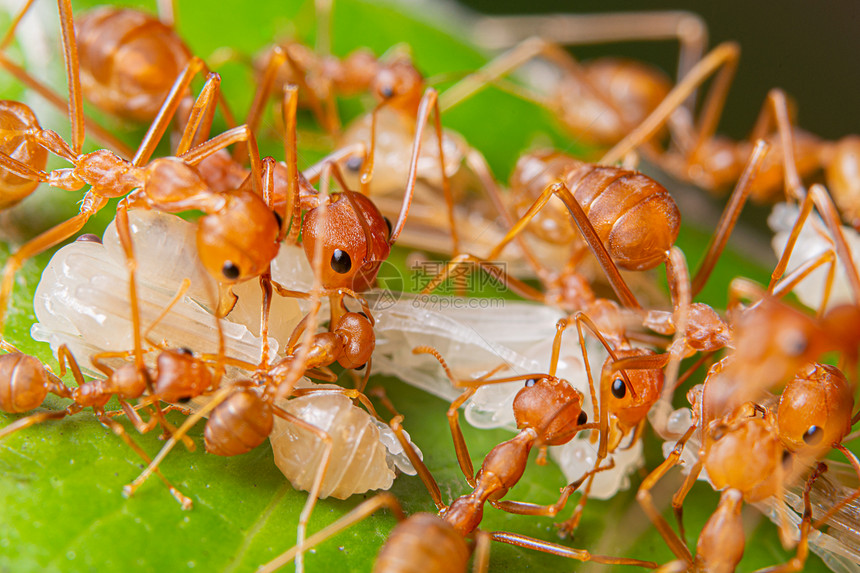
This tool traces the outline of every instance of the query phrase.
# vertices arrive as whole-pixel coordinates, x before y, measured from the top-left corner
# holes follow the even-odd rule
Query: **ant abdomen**
[[[428,513],[416,513],[398,524],[392,531],[377,557],[373,571],[395,571],[405,573],[419,573],[440,571],[453,572],[465,572],[471,552],[464,537],[448,523],[436,515]]]
[[[246,453],[263,443],[272,431],[273,423],[273,414],[271,405],[260,397],[254,389],[249,388],[235,392],[213,410],[204,430],[205,445],[207,452],[224,456],[231,456]]]
[[[82,14],[75,25],[80,57],[80,75],[82,91],[86,97],[98,107],[120,117],[142,122],[153,120],[177,77],[191,58],[190,51],[174,30],[151,15],[135,10],[104,7]]]
[[[50,383],[44,367],[39,360],[31,356],[19,353],[11,353],[0,356],[0,410],[9,413],[21,413],[29,411],[41,405],[48,394]]]
[[[41,170],[45,168],[47,161],[47,150],[36,142],[33,138],[28,136],[28,132],[41,130],[37,119],[31,109],[23,103],[4,99],[0,104],[0,131],[5,135],[0,142],[0,151],[13,159],[25,164],[36,170]],[[38,181],[23,178],[4,169],[0,169],[0,209],[4,209],[13,205],[31,193],[39,185]]]
[[[666,255],[676,240],[680,227],[680,213],[672,197],[662,185],[641,173],[620,168],[586,163],[562,154],[550,152],[532,154],[531,161],[521,160],[515,175],[514,186],[519,182],[526,185],[522,192],[536,199],[552,182],[537,169],[541,162],[558,175],[553,180],[561,179],[574,196],[617,265],[626,270],[650,270],[665,261]]]

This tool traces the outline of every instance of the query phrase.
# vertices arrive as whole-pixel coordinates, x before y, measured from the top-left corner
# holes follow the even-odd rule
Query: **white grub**
[[[46,268],[36,291],[34,304],[39,322],[33,328],[33,337],[50,343],[55,354],[60,344],[68,344],[83,366],[94,374],[89,358],[100,351],[126,351],[133,347],[126,260],[113,223],[105,231],[103,242],[76,242],[59,249]],[[188,292],[151,333],[153,340],[171,347],[187,347],[197,352],[216,353],[218,345],[214,319],[210,311],[215,285],[199,261],[196,248],[195,226],[173,215],[137,209],[128,213],[137,263],[138,297],[144,329],[159,315],[178,290],[185,277],[192,281]],[[324,496],[344,497],[374,489],[388,489],[393,479],[395,466],[406,473],[415,473],[392,432],[346,398],[329,394],[308,396],[285,402],[286,408],[295,415],[330,432],[336,443]],[[258,281],[252,280],[235,287],[240,301],[223,322],[227,356],[257,363],[263,343],[259,337],[262,293]],[[285,422],[270,437],[276,456],[290,450],[294,466],[281,467],[296,487],[306,489],[306,471],[312,480],[320,448],[311,434],[298,440],[293,432],[303,433]],[[283,245],[272,266],[273,279],[293,290],[310,290],[312,275],[302,248]],[[279,340],[285,341],[306,311],[301,300],[274,295],[270,323],[270,351],[275,354]],[[228,379],[247,374],[231,368]],[[207,402],[204,396],[192,402],[192,408]],[[154,352],[147,357],[154,362]],[[306,380],[302,386],[313,387]]]
[[[834,245],[829,232],[820,217],[813,212],[804,224],[797,242],[790,258],[787,270],[791,271],[804,262],[813,258],[828,250],[834,250]],[[778,203],[768,218],[768,224],[774,232],[772,246],[777,256],[782,256],[792,228],[799,214],[798,206],[785,203]],[[819,309],[829,267],[825,266],[815,270],[793,290],[801,302],[811,308]],[[839,261],[828,307],[852,302],[853,300],[847,275],[843,264]],[[851,252],[854,264],[860,264],[860,235],[852,227],[842,226],[842,231]]]
[[[126,260],[113,224],[104,233],[103,244],[92,242],[76,242],[59,249],[44,271],[34,297],[34,305],[38,323],[32,327],[33,339],[49,342],[55,354],[60,344],[68,344],[84,367],[91,371],[89,358],[96,352],[132,350],[133,341]],[[138,299],[143,330],[154,321],[178,291],[184,278],[190,279],[192,285],[180,301],[150,333],[150,338],[171,347],[186,347],[196,352],[215,354],[218,348],[214,317],[209,311],[214,305],[215,284],[200,263],[196,250],[195,226],[175,216],[153,211],[132,211],[128,214],[137,265]],[[238,312],[222,321],[227,355],[251,362],[259,360],[262,343],[259,334],[260,313]],[[281,319],[273,325],[269,349],[274,353],[277,349],[277,338],[287,336],[302,315],[298,300],[275,297],[272,313]],[[237,286],[240,303],[236,308],[259,307],[260,287],[255,280]]]
[[[390,428],[377,420],[340,393],[319,392],[297,397],[279,404],[284,410],[322,430],[334,439],[330,462],[327,468],[319,498],[333,497],[344,499],[356,493],[391,488],[396,469],[413,476],[415,472]],[[325,445],[318,435],[287,420],[276,417],[273,431],[270,437],[276,464],[297,490],[310,490],[319,470]],[[316,388],[338,388],[330,385],[321,385]]]
[[[453,386],[436,360],[427,354],[413,355],[412,350],[415,346],[428,345],[436,348],[445,359],[456,377],[469,380],[484,375],[503,363],[509,367],[495,376],[536,374],[548,371],[556,322],[565,315],[559,310],[538,304],[504,301],[504,308],[484,308],[457,297],[412,297],[403,295],[398,301],[377,302],[377,348],[374,354],[373,371],[394,376],[447,400],[453,400],[464,391]],[[522,381],[482,386],[465,405],[465,417],[470,424],[478,428],[515,427],[512,404],[517,393],[523,386]],[[592,496],[601,499],[609,498],[620,489],[629,487],[628,475],[643,464],[641,442],[628,449],[621,449],[611,454],[616,468],[595,475]],[[597,444],[590,441],[590,432],[582,432],[566,445],[549,448],[550,455],[559,465],[568,481],[573,482],[595,466]],[[571,327],[564,333],[557,374],[583,393],[584,407],[590,419],[594,416],[576,328]],[[602,347],[587,339],[592,372],[599,375],[606,354]]]

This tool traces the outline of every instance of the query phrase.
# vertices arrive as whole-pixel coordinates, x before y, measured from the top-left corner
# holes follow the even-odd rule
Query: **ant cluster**
[[[42,126],[28,104],[0,101],[0,209],[10,209],[42,185],[84,193],[77,213],[21,245],[5,260],[0,293],[0,409],[9,415],[0,440],[34,425],[92,409],[99,422],[122,439],[147,466],[122,492],[132,497],[154,473],[185,510],[195,497],[170,482],[164,459],[178,443],[193,451],[198,421],[206,453],[229,457],[247,454],[270,439],[276,464],[295,488],[309,493],[298,520],[297,545],[281,555],[273,539],[265,572],[295,561],[297,569],[314,568],[311,549],[384,507],[398,518],[374,564],[381,571],[488,570],[491,540],[574,560],[675,571],[734,571],[744,555],[742,503],[756,504],[773,517],[792,558],[768,571],[802,570],[811,546],[835,568],[858,563],[857,508],[860,462],[844,444],[853,438],[860,327],[860,276],[851,254],[858,222],[860,148],[856,136],[830,143],[793,126],[793,104],[779,89],[769,93],[749,140],[732,141],[715,134],[739,56],[739,46],[726,42],[705,53],[707,32],[701,19],[688,13],[588,16],[572,38],[528,37],[439,93],[404,47],[379,56],[363,48],[335,58],[327,45],[329,2],[318,1],[319,35],[315,49],[293,40],[271,45],[257,57],[228,53],[256,78],[245,123],[238,122],[217,73],[179,35],[170,1],[156,15],[132,8],[73,10],[70,0],[57,0],[68,97],[17,63],[9,49],[35,1],[25,1],[0,44],[0,67],[68,116],[70,140]],[[556,526],[561,538],[578,531],[589,498],[608,498],[629,485],[651,433],[665,441],[665,461],[642,473],[636,500],[673,555],[671,563],[604,555],[545,538],[481,529],[486,505],[539,523],[560,514],[575,491],[581,494],[571,516]],[[441,124],[448,112],[487,87],[506,91],[549,110],[561,128],[597,149],[595,163],[556,148],[529,150],[514,163],[508,190],[502,190],[481,150]],[[736,276],[724,311],[695,300],[708,282],[748,198],[778,203],[779,260],[766,287]],[[471,490],[446,503],[431,468],[404,427],[410,424],[380,386],[367,387],[372,373],[389,373],[450,400],[447,415],[456,460]],[[447,259],[421,288],[427,297],[456,277],[490,275],[523,299],[486,312],[465,296],[444,298],[449,310],[422,306],[420,297],[373,288],[396,243],[443,253]],[[673,178],[710,190],[733,189],[701,263],[692,277],[678,240],[682,213],[667,187],[635,169],[641,158]],[[52,256],[35,291],[33,339],[49,342],[59,364],[58,372],[12,345],[6,325],[19,271],[29,259],[72,239]],[[418,474],[438,512],[405,515],[396,496],[382,492],[308,537],[307,531],[317,499],[390,489],[397,473]],[[677,81],[642,63],[613,59],[579,62],[562,44],[670,38],[681,44]],[[504,499],[531,464],[545,465],[550,455],[566,474],[557,500],[548,504]],[[683,523],[684,500],[699,478],[722,493],[691,550]],[[462,406],[473,425],[517,427],[516,435],[491,448],[476,473],[459,417]],[[654,487],[679,464],[686,475],[672,499],[677,528],[664,517]],[[84,101],[97,115],[147,127],[134,148],[84,111]],[[508,77],[538,60],[554,70],[554,85],[535,87]],[[331,145],[322,159],[300,171],[300,142],[308,136]],[[371,110],[344,125],[338,102],[358,95],[373,98]],[[269,116],[275,116],[284,158],[262,157],[258,143],[270,135]],[[79,233],[106,207],[116,212],[103,237]],[[158,429],[166,444],[152,457],[134,436]],[[651,271],[664,266],[670,299],[653,294]],[[834,450],[847,457],[853,472],[841,472],[826,457]],[[674,409],[673,395],[685,387],[690,408]],[[50,394],[66,401],[61,409],[40,409]],[[792,291],[814,311],[799,308],[784,300]],[[527,21],[493,19],[492,26],[511,28]],[[88,135],[106,147],[84,152]],[[710,80],[701,107],[696,93]]]

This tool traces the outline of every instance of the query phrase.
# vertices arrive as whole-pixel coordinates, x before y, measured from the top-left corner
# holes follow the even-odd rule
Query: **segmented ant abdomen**
[[[615,167],[585,164],[572,170],[565,182],[585,212],[595,230],[618,266],[627,270],[650,270],[666,260],[666,254],[674,244],[680,228],[680,213],[672,197],[664,187],[644,174]]]
[[[0,151],[18,161],[27,165],[36,170],[43,170],[47,162],[47,150],[32,138],[28,136],[30,132],[40,130],[41,128],[35,115],[29,107],[22,103],[10,100],[1,100],[0,107]],[[13,205],[34,191],[39,182],[17,176],[4,169],[0,169],[0,209],[4,209]]]
[[[835,366],[815,363],[808,365],[790,382],[786,386],[781,395],[777,415],[780,437],[787,448],[793,452],[816,454],[828,450],[841,441],[850,432],[852,413],[854,403],[853,394],[848,382],[843,373]]]
[[[37,358],[20,353],[0,354],[0,409],[8,413],[20,413],[29,411],[41,405],[47,395],[50,384],[45,368]]]
[[[705,447],[704,467],[715,489],[734,488],[740,490],[749,502],[760,501],[776,494],[779,487],[778,477],[782,474],[779,467],[783,459],[783,450],[773,425],[759,417],[746,417],[739,419],[720,419],[710,423],[705,432]]]
[[[701,571],[734,571],[743,556],[745,541],[742,516],[743,496],[739,490],[730,488],[722,492],[718,508],[707,521],[699,536],[696,553],[696,563]]]
[[[373,573],[465,573],[471,552],[463,535],[437,515],[428,513],[416,513],[400,523],[391,531],[376,560],[373,569]]]
[[[152,121],[177,77],[192,57],[190,51],[174,30],[151,15],[136,10],[105,7],[82,14],[76,22],[76,34],[79,46],[81,87],[85,96],[98,107],[119,117],[142,122]]]
[[[387,258],[390,251],[389,237],[390,231],[389,225],[372,201],[360,193],[348,191],[336,195],[326,209],[325,220],[321,219],[318,207],[306,212],[302,228],[303,245],[308,259],[313,260],[316,241],[323,241],[322,253],[323,263],[321,271],[323,287],[328,289],[347,288],[360,292],[369,289],[375,280],[381,262]]]
[[[272,431],[273,423],[272,406],[260,397],[254,389],[248,388],[233,393],[215,408],[205,426],[204,435],[206,451],[217,455],[230,456],[246,453],[263,443]]]
[[[850,135],[838,141],[833,147],[831,156],[826,162],[826,180],[833,199],[841,211],[844,220],[856,229],[860,229],[860,136]]]
[[[671,90],[672,84],[668,77],[660,70],[637,61],[614,58],[600,58],[584,64],[583,69],[589,85],[585,85],[575,76],[567,74],[558,87],[557,96],[563,121],[585,141],[602,145],[611,145],[621,140],[631,128],[642,122],[659,104]]]
[[[171,350],[160,352],[157,361],[157,377],[154,383],[154,389],[157,396],[161,399],[168,402],[180,402],[200,395],[211,385],[212,379],[210,372],[204,363],[185,350]]]
[[[576,427],[584,423],[582,407],[583,395],[566,381],[553,377],[542,377],[527,380],[524,387],[517,393],[513,403],[514,413],[518,429],[531,428],[537,431],[543,443],[549,445],[559,445],[570,441],[575,434]]]
[[[281,405],[285,411],[309,423],[331,436],[333,449],[319,496],[323,498],[331,496],[340,499],[371,490],[391,488],[395,475],[393,469],[395,464],[389,458],[385,447],[380,440],[380,431],[369,414],[356,406],[344,395],[337,393],[313,393],[294,398]],[[324,443],[318,434],[305,429],[289,421],[279,418],[275,420],[271,440],[276,465],[296,489],[308,491],[316,478],[324,450]]]
[[[237,283],[262,274],[278,252],[279,244],[277,240],[279,229],[278,221],[274,214],[259,196],[250,191],[236,190],[221,194],[226,200],[225,206],[217,212],[205,215],[198,221],[197,246],[201,261],[208,272],[217,280],[223,283]]]
[[[357,368],[366,364],[370,358],[375,347],[376,337],[371,323],[364,315],[350,312],[343,315],[335,326],[334,331],[343,339],[342,353],[337,362],[345,368]]]

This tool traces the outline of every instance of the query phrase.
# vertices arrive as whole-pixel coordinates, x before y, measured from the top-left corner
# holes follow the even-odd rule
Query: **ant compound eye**
[[[180,353],[191,356],[193,355],[193,351],[190,348],[186,347],[182,347],[178,349]]]
[[[277,223],[278,228],[280,231],[283,227],[283,218],[277,212],[273,212],[274,215]]]
[[[526,380],[525,385],[526,388],[531,387],[535,385],[538,381],[537,379],[534,378]]]
[[[392,224],[389,218],[385,216],[383,216],[384,221],[387,227],[388,232],[388,236],[390,239],[393,229]]]
[[[577,425],[581,426],[587,423],[588,419],[588,415],[585,411],[581,411],[577,419]]]
[[[785,470],[790,470],[792,463],[792,458],[791,453],[787,450],[783,450],[782,458],[781,462]]]
[[[614,380],[612,384],[611,391],[614,397],[618,399],[622,399],[626,394],[626,387],[623,379],[619,377]]]
[[[384,86],[380,89],[380,93],[382,97],[388,99],[394,96],[394,88],[390,84]]]
[[[346,161],[345,165],[348,170],[353,172],[357,172],[361,169],[363,162],[362,158],[357,156],[353,156]]]
[[[191,399],[192,399],[191,396],[185,396],[187,397],[182,397],[177,399],[177,402],[181,404],[185,404],[190,403]]]
[[[230,261],[226,261],[221,270],[224,277],[229,280],[233,280],[237,279],[240,275],[240,268]]]
[[[804,442],[808,445],[817,445],[823,438],[823,428],[813,425],[812,424],[804,434],[803,437]]]
[[[331,268],[336,272],[340,274],[347,274],[351,269],[352,265],[350,256],[344,251],[339,249],[335,249],[332,256],[331,263]]]
[[[354,368],[355,371],[360,371],[364,369],[367,365],[367,363],[365,363],[361,365]]]

